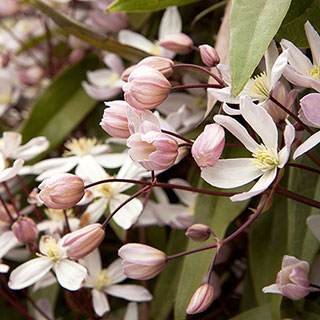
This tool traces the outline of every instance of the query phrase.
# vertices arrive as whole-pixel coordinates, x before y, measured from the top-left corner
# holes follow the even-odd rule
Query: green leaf
[[[240,93],[254,71],[272,39],[278,30],[289,8],[291,0],[258,0],[254,1],[242,0],[233,0],[230,18],[230,64],[232,83],[232,95],[236,95]]]
[[[269,304],[264,304],[264,305],[254,308],[242,313],[239,315],[230,319],[231,320],[258,320],[256,319],[263,320],[273,320],[272,315],[271,308]]]
[[[154,291],[154,297],[151,303],[152,313],[152,319],[159,320],[166,320],[171,312],[173,307],[177,289],[178,285],[179,277],[181,271],[182,263],[182,259],[174,259],[168,263],[167,267],[160,275],[157,280],[156,285]],[[167,248],[165,251],[167,255],[171,255],[177,252],[185,250],[185,247],[187,242],[187,238],[184,231],[180,230],[172,230],[169,238]]]
[[[170,6],[180,6],[188,4],[193,2],[200,1],[198,0],[160,0],[162,1],[156,0],[158,1],[152,0],[116,0],[106,9],[110,12],[127,11],[155,11],[165,9]]]
[[[227,197],[221,197],[199,194],[196,205],[194,220],[195,223],[201,223],[209,225],[214,231],[218,238],[223,238],[227,228],[232,221],[246,208],[248,201],[238,202],[233,202]],[[185,319],[187,306],[195,290],[200,286],[201,282],[207,271],[211,262],[215,250],[207,250],[187,256],[184,259],[176,298],[175,309],[175,320]],[[198,248],[212,243],[212,239],[208,239],[206,242],[198,243],[189,240],[187,250]],[[201,180],[202,188],[209,189],[210,187]]]
[[[91,98],[86,94],[81,85],[81,81],[86,78],[86,71],[92,69],[96,69],[99,65],[97,58],[93,57],[87,57],[78,63],[72,66],[52,81],[50,85],[38,99],[34,105],[31,113],[24,125],[21,131],[25,142],[36,136],[46,136],[50,142],[50,148],[48,152],[54,148],[63,141],[68,134],[75,128],[96,105],[96,101]]]
[[[99,49],[106,50],[110,52],[115,53],[128,60],[132,62],[136,62],[142,59],[148,55],[142,51],[132,47],[124,45],[115,40],[110,38],[103,34],[99,33],[80,23],[70,18],[64,14],[47,5],[40,0],[31,0],[35,7],[51,18],[67,35],[71,34],[84,41]]]
[[[282,39],[287,39],[294,43],[297,47],[309,47],[309,45],[305,34],[304,25],[308,19],[313,26],[320,32],[320,22],[319,18],[320,14],[320,8],[318,0],[293,0],[287,15],[284,20],[275,38],[278,42]]]

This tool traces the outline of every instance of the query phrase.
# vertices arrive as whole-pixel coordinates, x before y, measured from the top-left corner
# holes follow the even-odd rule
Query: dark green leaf
[[[269,304],[265,304],[263,305],[253,309],[247,310],[249,311],[244,312],[237,316],[230,319],[231,320],[273,320],[272,315],[271,308]]]

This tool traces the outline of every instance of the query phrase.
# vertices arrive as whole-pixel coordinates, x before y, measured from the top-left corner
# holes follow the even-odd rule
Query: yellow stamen
[[[254,158],[251,163],[264,172],[279,166],[280,162],[278,154],[276,150],[272,150],[261,144],[257,149],[255,154],[251,154]]]
[[[63,156],[73,156],[71,155],[79,156],[83,156],[89,154],[92,148],[100,144],[96,138],[90,138],[82,137],[78,139],[73,138],[65,143],[64,145],[67,150],[68,148],[68,150],[64,152]]]
[[[106,271],[106,269],[105,269],[100,270],[100,271],[95,279],[94,284],[94,288],[98,290],[100,290],[105,287],[110,283],[111,279],[107,276]]]
[[[252,85],[250,89],[252,93],[249,95],[253,98],[255,98],[262,99],[260,98],[266,99],[269,97],[269,93],[270,89],[268,82],[267,76],[265,72],[262,72],[261,74],[255,77]]]
[[[320,79],[319,72],[320,71],[318,66],[314,66],[312,70],[308,73],[308,75],[317,80],[319,80]]]

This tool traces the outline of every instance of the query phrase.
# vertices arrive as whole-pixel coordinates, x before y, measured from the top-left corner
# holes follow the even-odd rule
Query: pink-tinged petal
[[[101,88],[110,87],[112,82],[111,82],[114,75],[114,72],[113,72],[108,69],[97,69],[99,70],[92,71],[88,71],[87,74],[86,74],[90,84],[94,86],[94,87]]]
[[[258,181],[248,192],[244,192],[233,196],[229,198],[233,201],[241,201],[246,200],[256,195],[261,193],[267,189],[275,179],[277,171],[276,167],[275,169],[265,172]]]
[[[87,269],[78,263],[65,259],[60,261],[60,262],[55,264],[54,269],[56,273],[57,279],[60,285],[66,289],[73,291],[77,290],[83,286],[85,278],[86,278],[87,274]]]
[[[284,52],[288,48],[290,53],[288,57],[288,61],[292,67],[304,74],[307,74],[313,67],[312,63],[293,43],[285,39],[282,39],[280,43],[281,46]]]
[[[303,114],[307,120],[311,123],[312,123],[312,126],[320,128],[320,94],[318,93],[312,93],[305,96],[300,100],[301,107]]]
[[[143,207],[141,201],[137,199],[133,199],[123,207],[115,214],[113,218],[116,223],[121,227],[126,230],[130,228],[138,219],[142,211]],[[129,198],[129,196],[125,194],[116,194],[110,201],[110,212],[112,212],[122,203]]]
[[[117,55],[113,54],[109,54],[105,56],[103,60],[106,65],[120,76],[124,70],[125,69],[124,66],[122,59]]]
[[[228,116],[219,115],[215,115],[217,116],[214,116],[214,121],[222,126],[232,133],[235,137],[239,139],[242,144],[246,147],[246,149],[253,153],[255,153],[259,145],[249,134],[245,127],[241,125],[238,121]],[[257,108],[259,108],[258,105]]]
[[[222,159],[218,161],[214,167],[210,167],[202,169],[201,177],[207,182],[211,185],[216,187],[223,188],[233,188],[241,186],[246,184],[252,181],[261,175],[262,175],[262,171],[252,164],[252,158],[237,158],[233,159]]]
[[[182,22],[180,14],[177,6],[171,6],[166,9],[161,19],[159,30],[158,38],[160,39],[165,35],[169,34],[178,33],[182,31]]]
[[[0,258],[1,258],[7,254],[11,249],[17,247],[21,244],[12,231],[6,231],[0,235]]]
[[[314,65],[319,66],[320,62],[320,39],[319,35],[315,29],[313,27],[309,21],[307,21],[304,25],[305,30],[308,41],[311,51]]]
[[[14,158],[20,158],[26,161],[27,161],[33,158],[48,149],[48,148],[50,144],[46,137],[37,137],[32,139],[29,142],[22,146],[18,148],[17,152],[15,153]]]
[[[309,270],[309,264],[305,261],[300,260],[293,256],[286,255],[283,257],[281,269],[283,269],[297,265],[298,266],[303,269],[307,274]]]
[[[149,52],[153,50],[154,45],[151,41],[146,38],[138,33],[133,32],[129,30],[121,30],[118,34],[118,38],[119,42],[123,44],[132,46],[133,47],[141,50],[145,52]]]
[[[140,280],[148,280],[153,278],[163,271],[166,267],[167,263],[164,263],[156,265],[137,265],[137,264],[126,261],[124,261],[123,264],[123,270],[125,274],[126,274],[128,278]]]
[[[229,107],[227,103],[224,102],[222,107],[224,112],[228,114],[229,115],[241,115],[241,113],[240,109],[237,109]]]
[[[43,257],[39,257],[41,258],[36,258],[29,261],[21,265],[12,271],[10,277],[8,284],[9,287],[14,290],[19,290],[27,287],[33,284],[45,276],[46,272],[47,274],[54,264],[54,262],[49,258]]]
[[[292,270],[289,275],[289,279],[294,283],[300,286],[307,288],[309,287],[309,283],[308,276],[307,272],[299,266],[295,267]]]
[[[121,93],[121,88],[117,87],[118,88],[102,87],[96,87],[91,85],[84,81],[83,80],[82,85],[87,94],[92,98],[96,100],[102,101],[105,100],[110,99]]]
[[[283,168],[289,158],[291,149],[291,146],[295,138],[295,130],[292,124],[287,120],[286,121],[287,125],[286,125],[284,133],[285,146],[282,148],[278,155],[279,157],[280,164],[278,166],[279,168]]]
[[[133,302],[129,302],[127,307],[123,320],[139,320],[138,311],[138,307],[137,303]]]
[[[265,146],[273,150],[277,151],[278,147],[278,131],[276,126],[272,118],[264,108],[253,103],[250,97],[246,96],[241,98],[240,103],[240,109],[241,113],[244,118],[253,129],[261,138]]]
[[[306,221],[307,224],[309,228],[313,234],[317,239],[320,243],[320,215],[312,215],[314,216],[309,216]]]
[[[94,310],[97,315],[101,317],[107,312],[110,311],[110,308],[108,300],[104,292],[102,292],[96,289],[94,289],[91,291],[92,297],[92,302]]]
[[[13,158],[11,157],[16,155],[15,154],[22,141],[22,137],[20,133],[9,131],[3,133],[3,146],[0,147],[6,158]]]
[[[272,89],[276,83],[281,77],[285,68],[287,65],[289,50],[287,49],[281,53],[275,62],[273,66],[271,71],[270,88]]]
[[[176,92],[178,93],[173,93],[169,95],[165,101],[160,104],[157,108],[157,110],[166,115],[170,115],[169,114],[178,110],[184,104],[193,109],[197,107],[196,104],[196,100],[194,96],[190,95],[191,94]]]
[[[24,163],[24,160],[20,159],[16,159],[18,160],[15,160],[12,167],[4,170],[0,173],[0,182],[3,182],[8,180],[12,178],[17,175],[20,170],[22,167]]]
[[[320,143],[320,131],[317,132],[311,136],[303,143],[297,148],[293,155],[293,158],[294,160],[301,155],[305,153],[311,149],[315,146]]]
[[[122,270],[122,261],[121,259],[117,259],[111,263],[106,270],[106,274],[111,280],[109,284],[110,285],[116,284],[121,282],[127,278],[124,274]]]
[[[263,293],[271,293],[282,294],[282,293],[279,288],[278,284],[273,284],[271,285],[270,285],[266,287],[265,287],[262,289]]]
[[[281,288],[281,290],[283,295],[294,301],[299,300],[303,298],[309,294],[310,292],[309,288],[301,287],[294,284],[288,284]]]
[[[152,296],[149,291],[145,288],[141,286],[137,285],[113,285],[105,288],[104,291],[110,295],[121,298],[131,301],[141,302],[142,301],[148,301],[152,300]]]

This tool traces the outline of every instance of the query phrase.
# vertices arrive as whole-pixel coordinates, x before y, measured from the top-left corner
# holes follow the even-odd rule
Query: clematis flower
[[[86,267],[88,271],[88,275],[84,287],[91,288],[92,302],[95,313],[100,317],[107,312],[110,311],[110,306],[106,294],[131,301],[139,302],[152,300],[152,296],[149,291],[140,285],[118,284],[127,278],[122,271],[121,260],[120,258],[111,263],[106,269],[102,268],[102,264],[100,254],[98,249],[97,249],[84,258],[80,259],[80,263]]]
[[[124,66],[121,58],[114,54],[108,54],[104,59],[104,63],[111,69],[100,69],[93,71],[87,72],[87,77],[90,83],[83,81],[82,85],[88,95],[94,99],[101,101],[112,98],[121,93],[121,89],[124,83],[120,78],[121,75],[124,70]]]
[[[287,65],[283,73],[287,80],[295,85],[308,88],[312,88],[320,93],[319,71],[320,59],[320,38],[317,32],[312,26],[308,20],[304,26],[309,45],[312,53],[313,62],[310,61],[308,57],[303,54],[293,43],[285,39],[281,40],[280,44],[283,50],[289,49],[290,53],[288,57],[288,61],[289,65]]]
[[[264,293],[274,293],[281,294],[287,297],[292,300],[298,300],[303,298],[310,293],[308,275],[309,265],[306,261],[302,261],[292,256],[285,255],[283,258],[282,263],[281,269],[278,273],[276,283],[266,287],[262,289]]]
[[[288,160],[290,153],[290,148],[295,136],[295,131],[293,126],[287,121],[284,133],[285,146],[279,151],[278,148],[278,130],[272,118],[265,109],[260,106],[255,105],[249,97],[242,97],[240,101],[240,108],[241,114],[246,121],[261,138],[262,143],[258,144],[241,124],[234,119],[228,116],[218,115],[214,117],[215,122],[227,129],[241,141],[244,145],[252,154],[252,158],[219,159],[214,167],[203,168],[201,175],[203,179],[213,186],[221,188],[234,188],[248,183],[259,177],[261,177],[254,186],[248,191],[235,195],[230,198],[233,201],[240,201],[248,199],[262,192],[268,188],[276,177],[279,168],[283,168]]]
[[[75,262],[68,259],[67,260],[66,249],[61,246],[61,240],[56,241],[52,236],[43,236],[41,239],[39,248],[40,252],[39,257],[28,261],[12,271],[8,284],[9,287],[14,290],[19,290],[28,287],[44,277],[51,269],[53,269],[60,285],[66,289],[73,291],[77,290],[82,286],[87,273],[86,268]]]
[[[300,101],[301,109],[299,117],[307,124],[316,128],[320,128],[320,93],[312,93],[303,97]],[[295,159],[301,155],[305,153],[317,145],[320,141],[320,131],[318,131],[312,135],[304,142],[297,148],[293,155],[293,159]]]

